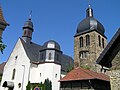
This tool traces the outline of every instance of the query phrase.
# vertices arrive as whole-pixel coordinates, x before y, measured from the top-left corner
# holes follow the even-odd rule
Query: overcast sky
[[[18,39],[18,38],[22,36],[23,30],[22,28],[26,20],[28,19],[30,11],[32,10],[32,19],[34,26],[34,30],[32,38],[32,41],[38,44],[43,45],[46,41],[51,40],[51,39],[56,41],[59,43],[64,54],[70,55],[72,58],[74,55],[74,36],[76,32],[77,27],[79,23],[82,20],[86,17],[86,10],[88,7],[88,0],[2,0],[0,1],[3,11],[3,12],[5,19],[10,25],[11,26],[7,27],[3,34],[3,41],[7,46],[5,50],[4,51],[4,55],[0,54],[0,63],[6,61],[9,57]],[[108,38],[108,43],[112,37],[120,26],[120,0],[91,0],[90,4],[94,11],[94,17],[103,24],[104,27],[106,31],[105,30],[105,34]]]

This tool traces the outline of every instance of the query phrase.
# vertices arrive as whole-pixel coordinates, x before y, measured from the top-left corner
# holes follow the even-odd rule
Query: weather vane
[[[88,6],[90,6],[91,1],[89,0],[88,1]]]
[[[31,9],[29,16],[29,20],[31,20],[32,15],[32,11]]]

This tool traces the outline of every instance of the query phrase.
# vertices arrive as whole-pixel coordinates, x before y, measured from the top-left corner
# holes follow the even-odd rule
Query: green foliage
[[[0,83],[2,79],[2,75],[0,75]]]
[[[1,39],[0,40],[0,50],[3,55],[3,50],[5,49],[6,45],[4,44],[3,43]]]
[[[91,68],[91,66],[87,65],[85,66],[81,66],[81,68],[82,68],[90,70]]]
[[[37,87],[41,90],[52,90],[52,83],[49,79],[45,79],[45,82],[44,83],[40,82],[42,83],[33,83],[35,84],[30,83],[30,82],[29,80],[27,87],[26,85],[26,90],[32,90],[30,89],[34,90],[35,87]]]
[[[31,89],[31,85],[29,80],[27,87],[26,85],[26,90],[30,90]]]
[[[46,79],[44,83],[45,87],[45,90],[52,90],[52,82],[48,79]]]

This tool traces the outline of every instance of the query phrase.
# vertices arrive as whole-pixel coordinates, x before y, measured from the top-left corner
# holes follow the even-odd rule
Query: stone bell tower
[[[98,57],[103,50],[106,46],[107,42],[106,37],[104,34],[105,30],[103,26],[99,21],[94,18],[93,14],[93,10],[89,4],[88,10],[87,8],[86,13],[86,18],[81,21],[78,25],[76,33],[74,37],[74,67],[79,67],[86,68],[92,70],[97,71],[97,68],[96,61]]]

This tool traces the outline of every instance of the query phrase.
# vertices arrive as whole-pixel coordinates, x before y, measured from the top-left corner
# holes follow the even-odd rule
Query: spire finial
[[[31,9],[29,16],[29,20],[31,20],[32,15],[32,11]]]
[[[93,17],[93,9],[92,9],[90,4],[90,0],[88,0],[88,9],[86,11],[86,17]]]
[[[91,8],[91,5],[89,3],[88,8]]]
[[[90,8],[90,0],[88,0],[88,5]]]

